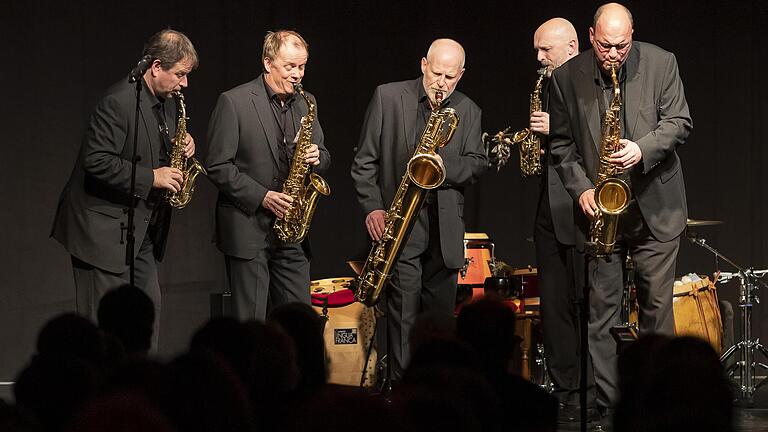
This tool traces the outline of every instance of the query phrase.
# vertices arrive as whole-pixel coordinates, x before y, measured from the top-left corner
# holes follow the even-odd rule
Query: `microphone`
[[[145,55],[130,72],[128,82],[130,83],[134,83],[139,80],[140,77],[144,74],[151,64],[152,62],[151,56]]]

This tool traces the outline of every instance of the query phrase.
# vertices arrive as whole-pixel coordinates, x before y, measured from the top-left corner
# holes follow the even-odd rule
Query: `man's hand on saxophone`
[[[153,188],[167,189],[172,192],[178,192],[181,188],[183,181],[183,174],[180,169],[169,167],[160,167],[153,170],[154,177],[153,182]]]
[[[292,197],[283,193],[275,191],[268,191],[263,199],[262,206],[273,212],[277,218],[282,219],[290,207],[293,201]]]
[[[620,139],[619,142],[621,146],[621,150],[611,154],[609,160],[609,162],[618,166],[625,170],[630,168],[638,163],[642,160],[642,152],[637,143],[634,142],[627,139]]]
[[[366,227],[370,236],[374,241],[378,241],[382,236],[384,232],[385,228],[385,218],[386,212],[382,209],[374,210],[368,214],[365,220]]]
[[[595,199],[595,188],[585,190],[580,196],[579,199],[579,203],[580,207],[586,216],[587,215],[591,222],[595,217],[595,213],[598,208]]]
[[[311,165],[316,166],[320,164],[320,154],[319,147],[315,144],[311,144],[307,150],[305,158],[305,162]]]
[[[549,119],[549,114],[546,112],[536,111],[531,113],[530,120],[530,130],[544,135],[549,135],[550,126]]]
[[[190,159],[195,153],[196,148],[195,147],[195,143],[193,137],[189,134],[187,134],[185,139],[185,143],[186,145],[184,149],[185,156]]]

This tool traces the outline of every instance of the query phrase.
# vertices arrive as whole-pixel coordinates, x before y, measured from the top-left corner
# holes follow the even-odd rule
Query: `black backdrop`
[[[259,74],[261,42],[265,31],[284,27],[299,30],[311,45],[305,86],[315,94],[333,165],[327,178],[333,189],[333,197],[321,200],[313,225],[313,278],[350,275],[344,261],[364,248],[362,213],[358,210],[348,172],[367,102],[377,83],[414,78],[420,73],[418,63],[432,39],[445,36],[459,40],[467,50],[467,70],[459,87],[484,109],[484,129],[492,132],[510,124],[521,128],[526,123],[528,97],[537,70],[531,35],[540,22],[558,15],[574,22],[583,48],[588,48],[588,28],[598,1],[564,1],[508,2],[496,1],[386,2],[364,1],[266,2],[204,1],[4,1],[0,1],[1,90],[0,227],[0,380],[12,380],[34,349],[35,337],[45,319],[74,307],[73,284],[68,255],[48,234],[58,195],[73,165],[84,124],[104,89],[127,73],[139,58],[143,42],[157,30],[169,26],[189,34],[200,55],[200,68],[192,74],[186,95],[191,131],[201,153],[205,153],[207,120],[219,93]],[[736,262],[761,268],[768,266],[767,197],[763,130],[768,92],[758,75],[765,70],[765,24],[768,10],[763,1],[653,1],[628,1],[635,18],[635,39],[655,43],[676,53],[694,121],[694,132],[679,152],[684,165],[691,218],[724,220],[725,225],[697,230]],[[208,294],[223,288],[223,258],[211,243],[215,189],[202,179],[191,206],[175,213],[168,252],[160,270],[164,296],[160,352],[167,357],[184,348],[192,331],[208,317]],[[467,230],[489,232],[497,244],[497,256],[516,267],[533,263],[532,231],[536,192],[536,181],[522,180],[514,160],[509,170],[489,173],[468,192],[466,211]],[[683,240],[677,272],[713,273],[716,263],[707,251]],[[757,334],[768,335],[768,321],[758,305],[754,321]],[[735,300],[737,288],[733,283],[721,287],[721,296]]]

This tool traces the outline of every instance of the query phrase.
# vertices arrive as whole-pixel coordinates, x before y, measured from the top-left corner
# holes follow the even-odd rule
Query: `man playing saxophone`
[[[297,32],[280,30],[266,34],[262,53],[263,73],[255,79],[221,94],[210,120],[208,134],[210,148],[205,163],[209,178],[219,190],[216,208],[216,244],[225,256],[228,283],[232,293],[235,313],[239,319],[265,319],[268,304],[272,307],[285,303],[298,301],[310,304],[309,252],[307,244],[281,241],[273,229],[276,218],[284,218],[294,199],[282,191],[295,157],[301,158],[316,173],[323,174],[330,165],[330,155],[324,145],[323,133],[315,110],[311,130],[311,143],[303,154],[295,155],[302,117],[308,114],[308,105],[303,97],[297,94],[295,88],[302,80],[308,57],[308,44]],[[316,104],[314,97],[306,91],[307,99]]]
[[[438,189],[429,192],[394,269],[390,284],[384,295],[388,317],[391,373],[396,381],[409,361],[409,335],[417,314],[426,310],[451,314],[454,310],[458,270],[464,263],[463,245],[464,223],[463,219],[464,187],[474,182],[485,169],[487,163],[481,137],[481,110],[472,100],[455,89],[464,72],[465,49],[453,39],[438,39],[433,42],[421,63],[422,76],[417,79],[380,85],[375,91],[366,114],[356,155],[351,170],[359,202],[366,216],[365,225],[370,238],[375,241],[381,239],[385,226],[385,215],[400,184],[408,162],[414,153],[433,110],[442,107],[455,109],[459,122],[452,139],[436,154],[445,168],[445,181]]]
[[[77,311],[95,321],[98,301],[109,290],[130,282],[129,266],[126,262],[125,228],[128,221],[126,208],[132,204],[130,199],[133,144],[136,136],[136,153],[138,157],[135,185],[135,286],[148,294],[155,304],[155,329],[152,342],[153,351],[157,351],[159,313],[161,301],[157,270],[158,261],[162,258],[170,222],[170,209],[165,200],[166,192],[178,193],[184,180],[180,169],[168,167],[171,138],[176,129],[177,109],[170,95],[188,86],[188,75],[198,64],[197,54],[191,42],[184,34],[169,29],[158,32],[148,42],[144,51],[145,72],[135,71],[142,88],[140,96],[138,129],[135,128],[136,114],[136,85],[124,79],[112,86],[94,110],[84,135],[79,155],[70,178],[61,195],[51,235],[63,245],[71,255],[75,282]],[[195,151],[194,139],[187,133],[184,154],[190,159]]]
[[[553,394],[560,404],[559,419],[566,422],[577,421],[579,377],[578,369],[579,335],[576,302],[581,296],[581,285],[577,276],[581,269],[575,247],[575,229],[573,217],[573,200],[566,190],[552,163],[552,156],[549,150],[550,116],[547,111],[549,106],[549,79],[544,79],[541,93],[541,111],[532,112],[530,118],[530,130],[540,135],[542,152],[542,171],[534,230],[534,239],[539,280],[544,349],[550,376],[553,384]],[[534,34],[533,43],[537,59],[546,70],[546,78],[551,77],[553,71],[574,57],[579,53],[577,33],[572,24],[563,18],[553,18],[540,25]]]
[[[622,102],[615,112],[620,132],[618,151],[606,156],[609,162],[624,172],[619,178],[628,184],[634,197],[619,218],[616,247],[607,257],[589,257],[588,275],[590,311],[589,346],[597,389],[597,404],[603,414],[610,414],[617,400],[616,344],[609,330],[620,323],[623,254],[630,254],[635,264],[635,279],[640,310],[640,334],[673,334],[672,291],[680,235],[685,228],[687,213],[683,175],[676,148],[684,143],[693,126],[674,55],[654,45],[633,41],[633,22],[631,13],[622,5],[610,3],[600,7],[595,14],[590,33],[592,47],[553,72],[550,88],[551,148],[554,164],[566,188],[577,204],[576,221],[579,227],[577,247],[581,250],[589,237],[590,220],[596,216],[595,190],[600,162],[600,145],[603,140],[601,122],[620,94]],[[617,71],[616,86],[611,76],[612,67]]]

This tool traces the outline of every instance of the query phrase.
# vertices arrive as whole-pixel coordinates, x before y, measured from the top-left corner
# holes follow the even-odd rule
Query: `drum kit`
[[[754,360],[758,353],[768,358],[768,351],[752,333],[752,305],[759,300],[755,291],[766,284],[758,279],[768,274],[768,270],[757,270],[740,266],[707,243],[706,239],[691,231],[692,228],[720,225],[723,221],[687,219],[686,237],[693,243],[706,249],[733,267],[737,272],[718,272],[711,282],[707,276],[690,275],[679,279],[674,286],[673,306],[677,335],[695,335],[709,341],[718,352],[722,351],[721,362],[725,364],[738,353],[739,360],[727,367],[727,373],[740,387],[740,399],[748,403],[752,402],[754,392],[767,381],[756,382],[756,368],[768,370],[768,364]],[[539,308],[538,272],[536,267],[507,268],[502,272],[498,271],[494,243],[486,233],[465,233],[464,242],[465,263],[459,272],[456,303],[458,312],[463,304],[491,292],[504,298],[519,315],[516,331],[521,338],[520,374],[548,390],[552,385],[547,369],[546,356],[542,342]],[[373,309],[354,302],[354,296],[350,288],[352,278],[332,278],[312,282],[311,289],[312,304],[327,321],[325,335],[330,361],[330,382],[342,384],[372,383],[376,360],[372,342],[376,318]],[[722,347],[723,330],[715,283],[725,283],[739,280],[739,307],[741,311],[741,340],[728,347]],[[627,262],[626,273],[625,300],[622,315],[626,327],[637,330],[637,310],[633,305],[632,259]],[[349,262],[354,270],[356,263]]]

